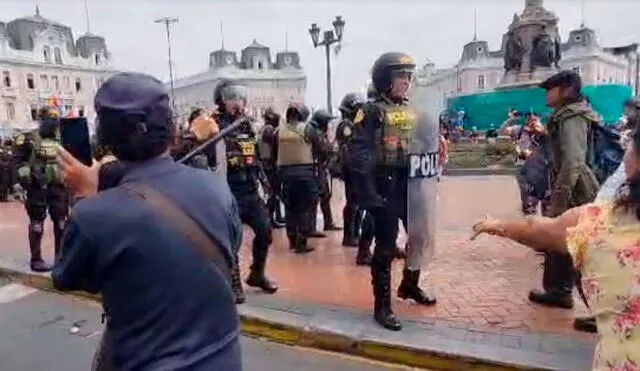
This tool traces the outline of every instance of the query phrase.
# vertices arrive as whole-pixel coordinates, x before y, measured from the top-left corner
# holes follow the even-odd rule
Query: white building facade
[[[63,115],[86,116],[91,124],[95,115],[93,108],[93,99],[98,87],[115,72],[111,67],[110,57],[104,38],[91,34],[86,34],[75,39],[70,27],[42,17],[37,8],[35,15],[21,18],[4,23],[0,21],[0,71],[2,79],[0,85],[0,126],[6,131],[26,129],[34,126],[38,108],[53,102],[57,103]]]
[[[278,52],[273,59],[269,48],[253,40],[252,44],[242,50],[239,61],[237,54],[233,51],[222,49],[209,53],[209,68],[204,72],[183,78],[177,79],[174,83],[175,102],[179,117],[185,119],[193,108],[214,109],[213,93],[217,84],[224,80],[230,80],[240,82],[248,87],[248,100],[247,105],[248,113],[255,117],[260,117],[266,108],[271,107],[278,112],[283,112],[291,101],[304,102],[307,83],[307,77],[301,66],[299,53],[290,51]],[[171,88],[169,83],[166,88]]]
[[[504,59],[507,34],[504,34],[501,50],[491,51],[487,42],[475,39],[464,46],[460,60],[455,66],[438,70],[433,62],[428,61],[417,73],[416,92],[422,99],[438,102],[439,109],[444,109],[449,98],[491,91],[503,84],[505,74]],[[593,85],[614,84],[627,85],[637,90],[638,68],[637,44],[619,47],[603,47],[598,43],[595,31],[583,25],[577,29],[570,31],[567,40],[561,44],[561,59],[559,63],[560,69],[571,69],[580,73],[585,86]]]

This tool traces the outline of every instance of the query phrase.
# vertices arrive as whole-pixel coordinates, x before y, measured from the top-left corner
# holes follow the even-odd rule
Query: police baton
[[[249,120],[247,117],[242,117],[235,120],[232,124],[218,132],[215,136],[209,139],[188,153],[176,162],[180,163],[184,163],[192,158],[196,155],[202,152],[210,146],[213,145],[225,137],[229,133],[237,128],[245,122]]]

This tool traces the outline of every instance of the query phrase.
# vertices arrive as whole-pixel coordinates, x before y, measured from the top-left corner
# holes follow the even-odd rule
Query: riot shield
[[[415,107],[414,111],[416,115],[416,124],[410,148],[409,163],[409,174],[407,194],[407,211],[408,215],[407,226],[408,243],[407,254],[407,268],[413,270],[419,270],[424,262],[432,260],[435,250],[437,187],[439,139],[439,130],[437,110],[433,110],[434,114],[423,107]]]

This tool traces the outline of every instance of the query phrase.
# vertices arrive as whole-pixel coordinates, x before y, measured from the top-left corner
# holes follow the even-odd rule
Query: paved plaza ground
[[[573,331],[571,325],[574,315],[582,315],[586,313],[576,294],[577,308],[573,311],[540,307],[529,303],[527,297],[529,290],[540,286],[542,258],[535,252],[507,241],[483,236],[473,242],[469,242],[470,225],[487,213],[502,217],[519,215],[517,186],[515,180],[508,176],[445,177],[439,185],[437,257],[429,266],[430,275],[422,277],[423,286],[432,288],[440,301],[435,307],[422,307],[408,302],[394,301],[394,306],[399,316],[417,321],[444,321],[453,325],[491,331],[501,331],[507,329],[541,333],[556,333],[586,339],[591,336]],[[369,311],[372,306],[372,295],[368,268],[355,266],[355,249],[340,246],[342,232],[331,232],[328,238],[312,240],[317,250],[307,255],[295,255],[289,251],[284,230],[276,230],[268,267],[268,274],[279,283],[280,289],[274,298],[306,305],[317,305]],[[17,203],[0,204],[0,256],[2,260],[26,264],[28,259],[26,215],[21,204]],[[246,230],[241,256],[243,272],[247,273],[250,260],[251,231]],[[334,216],[340,220],[343,201],[341,184],[335,181]],[[44,244],[47,258],[52,256],[52,234],[48,230]],[[394,288],[401,278],[402,262],[397,261],[394,266]],[[263,295],[248,288],[248,295]],[[319,229],[323,225],[319,217]]]

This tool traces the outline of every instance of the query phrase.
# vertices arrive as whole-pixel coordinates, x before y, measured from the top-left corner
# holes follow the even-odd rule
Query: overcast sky
[[[342,52],[332,60],[333,70],[334,101],[338,101],[345,93],[362,89],[373,60],[384,51],[402,51],[410,53],[419,61],[432,60],[439,67],[452,66],[460,57],[462,46],[473,38],[474,30],[474,7],[477,12],[477,34],[479,39],[487,40],[492,49],[496,49],[515,12],[522,12],[525,0],[338,0],[296,0],[286,1],[252,0],[88,0],[91,32],[105,37],[116,67],[125,70],[144,71],[168,81],[165,29],[152,21],[163,16],[177,17],[180,21],[173,28],[174,69],[177,79],[207,69],[209,52],[221,48],[220,22],[223,22],[225,48],[239,51],[255,39],[271,48],[272,54],[283,49],[288,38],[288,49],[298,51],[308,76],[307,101],[315,106],[325,103],[325,66],[323,50],[313,48],[307,31],[313,21],[324,29],[328,28],[336,15],[342,15],[346,22]],[[597,31],[601,44],[608,46],[620,45],[640,41],[639,0],[584,0],[586,25]],[[40,8],[41,15],[71,26],[76,37],[86,31],[84,0],[0,0],[2,22],[35,13],[36,3]],[[582,0],[545,0],[545,7],[558,15],[563,39],[582,22]]]

